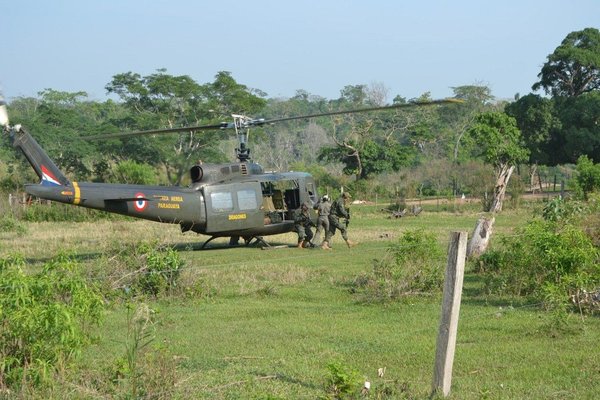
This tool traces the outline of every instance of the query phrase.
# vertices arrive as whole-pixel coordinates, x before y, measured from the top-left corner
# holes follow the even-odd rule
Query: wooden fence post
[[[467,232],[452,232],[450,238],[450,242],[448,250],[448,258],[445,276],[443,295],[442,312],[439,331],[437,339],[433,384],[432,386],[433,394],[440,393],[445,397],[449,395],[451,386],[452,371],[455,349],[459,314],[463,282],[466,257],[467,239]]]

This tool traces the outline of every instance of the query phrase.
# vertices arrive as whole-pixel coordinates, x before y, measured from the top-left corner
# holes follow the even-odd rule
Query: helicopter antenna
[[[244,162],[250,160],[250,150],[247,145],[248,144],[249,130],[250,123],[252,119],[244,115],[232,114],[234,121],[234,128],[238,137],[239,144],[239,148],[236,148],[236,156],[240,162]]]

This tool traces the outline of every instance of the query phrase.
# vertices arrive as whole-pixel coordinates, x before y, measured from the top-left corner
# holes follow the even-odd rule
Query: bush
[[[600,164],[596,164],[585,155],[578,158],[576,169],[577,170],[576,185],[576,191],[585,199],[587,199],[589,194],[600,189]]]
[[[137,283],[138,289],[143,293],[155,296],[165,292],[170,291],[176,287],[176,283],[180,273],[180,269],[185,265],[179,256],[179,253],[171,248],[161,249],[146,244],[141,246],[140,251],[144,256],[146,265]]]
[[[27,228],[25,224],[15,218],[12,215],[6,214],[0,217],[0,232],[12,232],[17,234],[17,236],[21,236],[27,233]]]
[[[121,290],[126,296],[150,295],[156,297],[166,293],[172,294],[177,285],[179,276],[184,264],[178,252],[169,247],[162,247],[155,243],[142,243],[131,245],[122,245],[116,244],[108,253],[109,258],[104,266],[96,272],[96,279],[103,282],[107,291]],[[110,282],[116,277],[116,281]]]
[[[29,275],[22,271],[26,265],[22,257],[12,256],[0,260],[0,280],[4,288],[0,293],[0,387],[16,388],[22,384],[37,386],[47,381],[53,370],[79,353],[84,346],[90,343],[93,327],[99,323],[103,306],[102,298],[97,290],[83,279],[78,270],[78,264],[68,256],[62,255],[45,264],[41,272]]]
[[[557,304],[567,304],[571,296],[584,289],[590,291],[600,284],[600,253],[580,226],[567,223],[560,224],[552,221],[533,220],[515,235],[503,238],[501,248],[489,251],[480,257],[480,262],[486,275],[486,287],[489,293],[509,293],[519,295],[528,295],[545,302],[551,308],[556,308]]]
[[[578,201],[566,201],[560,197],[556,197],[546,202],[542,210],[542,217],[547,221],[551,222],[566,221],[581,214],[583,211],[583,207]]]
[[[406,231],[396,244],[391,245],[382,259],[374,260],[372,271],[358,276],[352,283],[352,292],[363,294],[363,300],[367,302],[383,302],[397,299],[404,296],[420,293],[426,293],[440,290],[443,283],[443,254],[437,243],[435,236],[422,230]]]
[[[326,384],[326,391],[330,397],[327,398],[338,399],[349,399],[358,398],[361,389],[363,385],[363,381],[358,371],[350,367],[337,362],[333,362],[327,365],[329,372],[329,377]]]

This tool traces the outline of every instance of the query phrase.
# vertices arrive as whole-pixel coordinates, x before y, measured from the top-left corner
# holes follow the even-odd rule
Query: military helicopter
[[[143,135],[167,134],[181,132],[234,129],[238,137],[239,146],[236,150],[237,162],[222,164],[204,164],[198,163],[190,168],[191,184],[187,187],[97,183],[72,181],[66,177],[31,135],[20,125],[10,125],[5,101],[0,93],[0,125],[14,147],[22,152],[40,179],[39,183],[25,185],[25,192],[39,198],[164,223],[179,224],[182,232],[191,231],[211,237],[203,243],[202,248],[217,237],[231,237],[230,244],[237,244],[237,239],[243,238],[248,246],[254,239],[265,247],[270,247],[263,237],[294,231],[294,213],[304,203],[315,205],[319,199],[319,193],[312,175],[302,172],[265,172],[259,164],[252,162],[248,145],[248,129],[281,122],[335,115],[461,102],[456,99],[448,99],[398,104],[385,106],[272,119],[254,119],[240,115],[232,115],[232,122],[133,132],[85,137],[91,140]]]

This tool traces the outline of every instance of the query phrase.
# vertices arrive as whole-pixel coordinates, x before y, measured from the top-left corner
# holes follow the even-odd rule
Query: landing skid
[[[243,237],[245,246],[249,246],[253,244],[259,244],[263,250],[268,250],[280,248],[284,248],[289,247],[286,245],[272,246],[261,236],[253,236],[249,237]],[[229,245],[232,246],[239,246],[239,237],[234,236],[230,238]],[[207,240],[205,241],[201,247],[201,251],[206,247],[208,243],[217,238],[223,236],[212,236]]]

